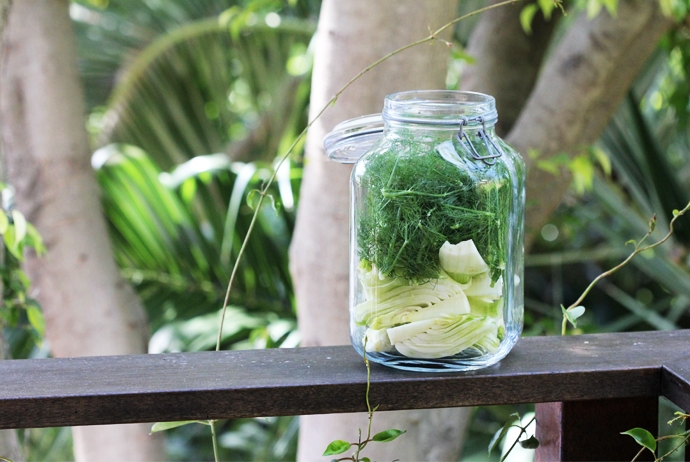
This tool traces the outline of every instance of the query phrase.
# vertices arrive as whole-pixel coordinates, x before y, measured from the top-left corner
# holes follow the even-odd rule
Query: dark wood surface
[[[570,461],[631,461],[642,447],[631,437],[620,433],[636,427],[644,428],[655,434],[658,430],[658,397],[643,397],[641,398],[623,398],[604,400],[595,400],[536,404],[537,434],[540,444],[536,451],[535,462]],[[645,451],[636,460],[641,461],[654,460],[651,451]]]
[[[687,412],[690,412],[690,356],[686,356],[671,361],[665,362],[662,371],[663,383],[662,394],[672,401]]]
[[[100,357],[11,361],[0,361],[0,428],[24,428],[50,426],[83,425],[282,415],[296,415],[363,411],[366,373],[363,362],[350,346],[335,347]],[[372,365],[371,403],[383,410],[544,402],[659,396],[662,391],[662,365],[672,353],[678,357],[690,354],[690,332],[684,331],[523,338],[505,360],[490,368],[462,373],[413,373]]]

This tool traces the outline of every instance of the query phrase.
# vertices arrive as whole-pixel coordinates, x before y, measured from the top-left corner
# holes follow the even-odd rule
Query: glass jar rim
[[[343,163],[354,163],[378,141],[387,123],[401,123],[431,125],[477,127],[493,125],[497,119],[495,100],[492,96],[476,92],[448,90],[422,90],[400,92],[387,95],[384,101],[383,113],[365,115],[341,122],[324,138],[324,147],[329,159]]]
[[[449,90],[421,90],[394,93],[386,96],[382,116],[385,121],[414,124],[449,125],[494,125],[497,119],[497,112],[495,106],[495,100],[492,96],[476,92]]]

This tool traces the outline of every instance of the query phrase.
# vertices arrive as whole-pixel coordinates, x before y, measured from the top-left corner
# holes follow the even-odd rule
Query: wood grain
[[[536,451],[535,458],[536,462],[571,461],[613,461],[632,460],[641,448],[631,437],[620,433],[636,427],[644,428],[656,434],[658,426],[658,397],[644,397],[642,398],[625,398],[536,404],[537,434],[540,444]],[[646,451],[636,459],[639,461],[654,460],[650,451]]]
[[[337,413],[365,410],[366,370],[362,360],[350,346],[309,348],[97,357],[8,361],[0,361],[0,428],[19,428],[268,416]],[[412,373],[372,364],[371,403],[387,410],[642,397],[658,397],[662,392],[662,363],[690,353],[690,332],[682,331],[523,338],[505,360],[490,368],[460,373]]]

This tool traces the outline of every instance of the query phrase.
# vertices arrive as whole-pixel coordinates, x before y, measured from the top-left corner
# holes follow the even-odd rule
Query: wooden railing
[[[0,428],[22,428],[188,420],[335,413],[365,411],[366,368],[351,346],[331,347],[52,359],[0,361]],[[522,338],[505,360],[487,369],[461,373],[413,373],[372,365],[370,401],[381,410],[392,410],[524,403],[537,403],[538,460],[630,460],[639,448],[630,437],[618,434],[638,425],[653,432],[657,429],[658,397],[663,395],[685,410],[690,409],[690,330],[675,331]]]

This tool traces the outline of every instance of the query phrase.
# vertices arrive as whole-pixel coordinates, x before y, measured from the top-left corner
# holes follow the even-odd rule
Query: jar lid
[[[391,123],[455,126],[459,129],[459,138],[462,134],[462,127],[473,127],[485,129],[486,125],[493,126],[497,119],[495,100],[492,96],[474,92],[443,90],[402,91],[387,95],[384,101],[383,113],[362,116],[339,123],[324,139],[325,152],[331,160],[343,163],[354,163],[372,147],[381,137],[384,130],[385,121]]]
[[[381,113],[357,117],[340,123],[324,138],[324,145],[326,153],[331,160],[337,161],[343,163],[354,163],[376,143],[381,137],[384,127],[384,123]]]

